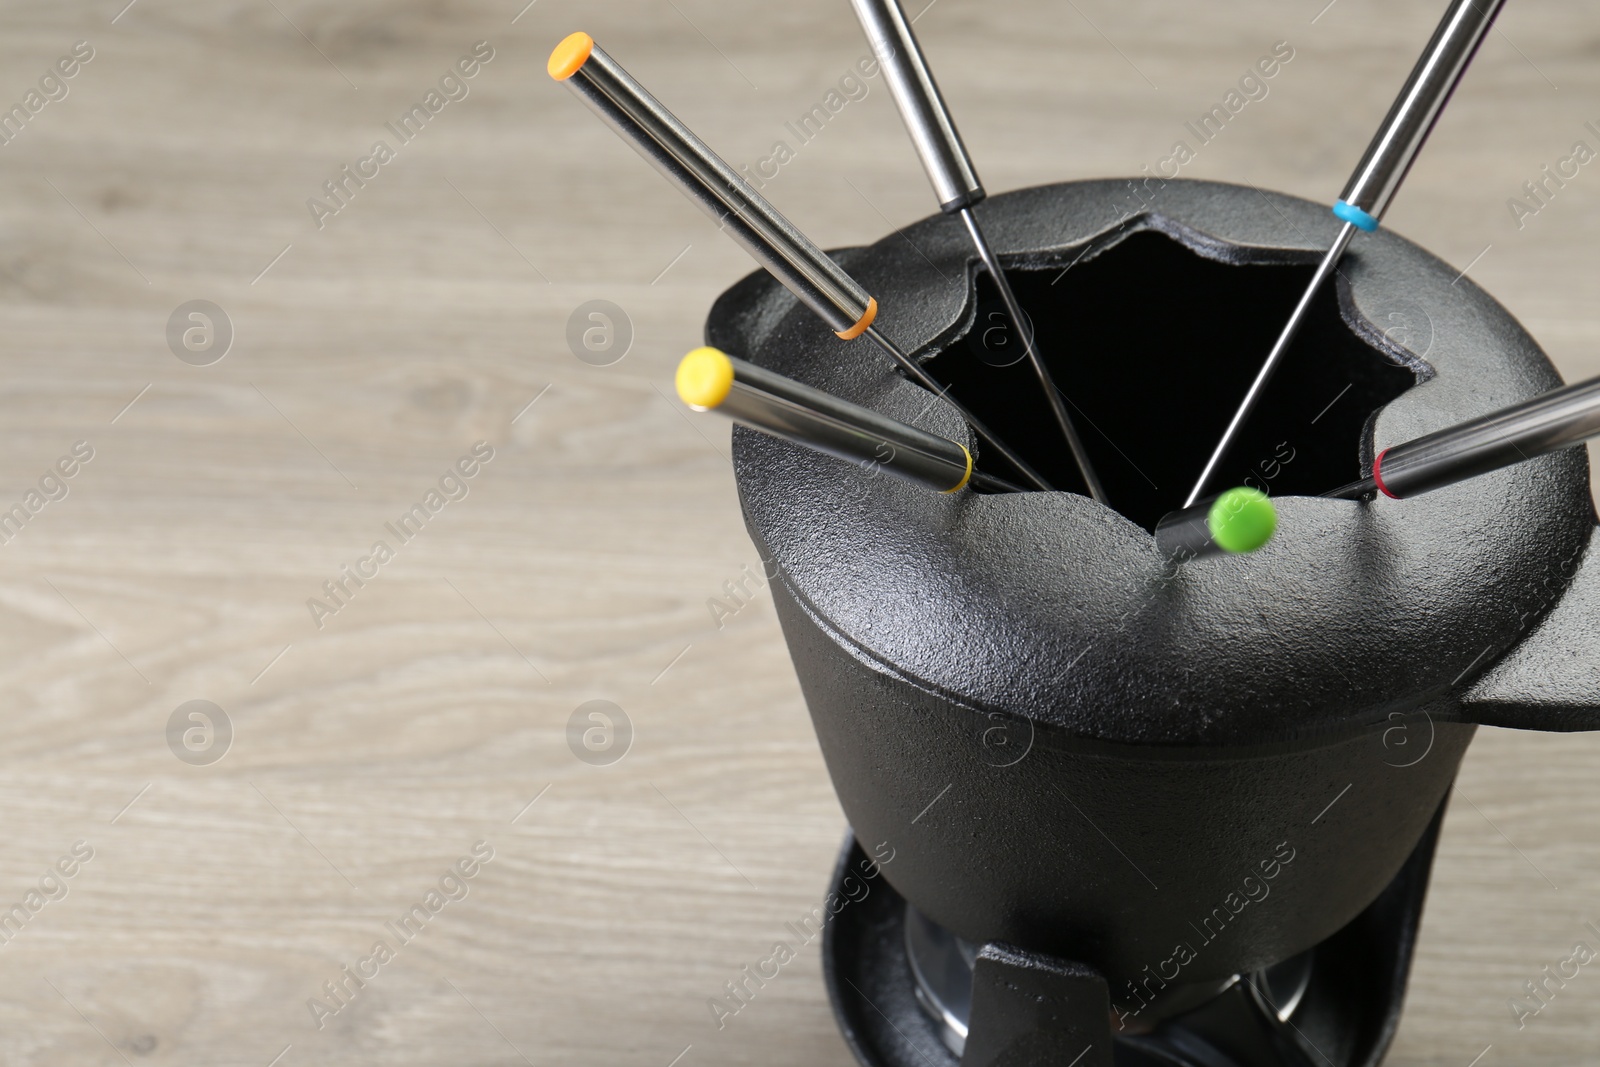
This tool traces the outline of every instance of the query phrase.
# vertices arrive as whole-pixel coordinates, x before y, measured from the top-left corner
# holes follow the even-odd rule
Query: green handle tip
[[[1237,554],[1253,552],[1264,546],[1272,539],[1277,527],[1276,509],[1266,494],[1255,489],[1242,487],[1229,490],[1219,496],[1207,514],[1207,526],[1215,544],[1226,552]]]

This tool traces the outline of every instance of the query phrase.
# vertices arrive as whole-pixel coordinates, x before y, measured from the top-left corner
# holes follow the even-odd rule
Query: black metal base
[[[924,956],[920,983],[907,949],[908,912],[915,945],[944,934],[910,908],[885,880],[876,880],[869,894],[841,911],[826,928],[823,973],[840,1030],[863,1067],[1319,1067],[1378,1067],[1396,1031],[1444,808],[1442,803],[1427,831],[1398,875],[1376,900],[1341,930],[1305,953],[1259,972],[1241,976],[1194,1008],[1181,1008],[1144,1034],[1120,1028],[1103,979],[1083,965],[993,943],[963,952],[943,951],[934,978]],[[832,885],[840,893],[843,876],[867,860],[853,836],[848,837]]]

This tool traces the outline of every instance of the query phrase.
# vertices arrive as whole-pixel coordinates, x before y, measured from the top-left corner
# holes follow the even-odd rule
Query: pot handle
[[[1521,644],[1476,681],[1462,698],[1462,718],[1488,726],[1563,732],[1600,729],[1600,527],[1592,535],[1580,567],[1561,599]]]

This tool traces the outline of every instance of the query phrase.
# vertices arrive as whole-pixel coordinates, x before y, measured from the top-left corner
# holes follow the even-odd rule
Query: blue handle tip
[[[1338,200],[1332,208],[1332,213],[1341,220],[1354,225],[1365,232],[1373,232],[1379,228],[1379,220],[1365,211],[1342,200]]]

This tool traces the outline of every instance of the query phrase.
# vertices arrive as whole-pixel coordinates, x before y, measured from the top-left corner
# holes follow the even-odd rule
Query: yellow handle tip
[[[551,53],[547,67],[550,76],[557,81],[564,81],[575,73],[588,61],[594,47],[592,36],[580,31],[571,34],[562,40]]]
[[[676,373],[675,382],[678,394],[684,403],[694,408],[711,409],[721,405],[730,392],[734,379],[733,365],[727,355],[714,347],[699,347],[683,356]]]
[[[941,492],[947,495],[957,493],[969,484],[974,470],[974,459],[970,451],[963,445],[958,445],[965,455],[966,465],[965,473],[957,484]]]

